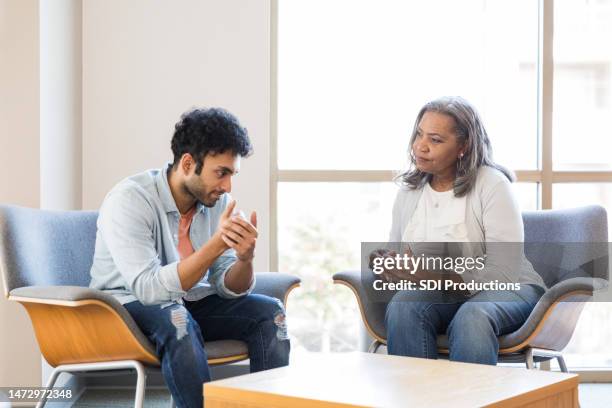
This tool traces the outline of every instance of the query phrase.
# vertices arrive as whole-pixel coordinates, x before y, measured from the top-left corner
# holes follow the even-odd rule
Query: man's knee
[[[170,311],[170,321],[174,329],[175,335],[176,340],[178,341],[188,335],[188,329],[192,327],[186,308],[182,306],[173,307],[173,306]]]
[[[176,304],[163,309],[160,318],[160,323],[157,331],[154,335],[155,340],[159,342],[161,346],[170,344],[194,337],[199,338],[201,335],[199,326],[193,319],[187,309],[184,306]]]
[[[279,299],[262,295],[254,295],[254,308],[256,312],[258,322],[268,327],[268,330],[272,331],[278,340],[289,340],[288,334],[285,308],[283,304]]]

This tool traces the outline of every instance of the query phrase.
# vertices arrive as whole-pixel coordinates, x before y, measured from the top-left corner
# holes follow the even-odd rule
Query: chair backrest
[[[523,216],[525,236],[525,254],[549,287],[560,281],[576,276],[583,276],[607,278],[607,271],[608,231],[606,210],[600,206],[587,206],[570,209],[524,212]]]
[[[97,211],[51,211],[5,205],[0,205],[0,271],[3,277],[6,294],[18,287],[42,285],[55,285],[88,286],[90,279],[90,270],[93,260],[96,232]]]

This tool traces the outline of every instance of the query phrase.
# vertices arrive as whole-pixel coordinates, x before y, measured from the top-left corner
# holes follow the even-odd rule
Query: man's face
[[[231,151],[214,155],[210,154],[205,156],[201,173],[199,175],[195,173],[196,165],[190,166],[189,170],[186,175],[184,186],[186,192],[190,194],[207,207],[213,207],[221,196],[225,193],[231,192],[231,178],[240,171],[240,156],[234,155]]]

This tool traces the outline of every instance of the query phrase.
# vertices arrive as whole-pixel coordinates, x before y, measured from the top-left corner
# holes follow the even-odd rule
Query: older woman
[[[466,100],[458,97],[445,97],[428,103],[418,113],[410,142],[411,148],[411,169],[399,176],[402,186],[395,201],[390,241],[407,243],[409,253],[421,253],[420,246],[427,242],[461,243],[463,254],[484,259],[484,269],[474,269],[462,274],[451,273],[450,280],[482,283],[495,281],[518,284],[516,290],[449,291],[441,290],[406,290],[397,293],[389,304],[386,313],[388,354],[437,359],[436,335],[447,333],[449,340],[449,359],[457,361],[496,365],[499,347],[497,336],[514,331],[522,325],[545,290],[543,281],[523,255],[522,244],[524,237],[522,218],[511,189],[512,175],[507,170],[493,162],[491,145],[487,133],[477,112]],[[414,280],[427,279],[432,276],[421,270],[408,278]]]

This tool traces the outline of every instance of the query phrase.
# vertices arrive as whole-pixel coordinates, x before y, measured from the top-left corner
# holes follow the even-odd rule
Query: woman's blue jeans
[[[449,340],[449,360],[456,361],[495,365],[498,359],[499,344],[497,337],[517,330],[526,320],[544,291],[542,287],[531,285],[522,285],[520,291],[486,291],[480,292],[468,299],[440,291],[402,291],[397,293],[388,305],[385,320],[387,332],[388,354],[433,359],[438,357],[436,335],[447,333]]]
[[[145,306],[137,300],[124,305],[139,327],[155,346],[161,362],[162,373],[177,407],[203,407],[203,383],[211,380],[204,341],[231,339],[244,341],[248,346],[251,372],[264,370],[288,365],[290,348],[283,305],[277,299],[261,295],[251,294],[237,299],[225,299],[213,294],[195,302],[185,302],[185,305],[176,304],[163,308],[158,305]]]

